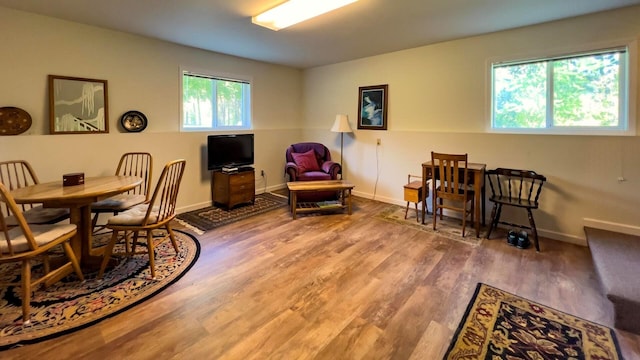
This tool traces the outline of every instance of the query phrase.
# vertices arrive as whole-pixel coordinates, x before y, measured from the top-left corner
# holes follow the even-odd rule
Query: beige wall
[[[403,203],[403,188],[408,173],[420,174],[420,164],[429,158],[430,151],[469,153],[470,161],[486,163],[488,167],[508,167],[533,169],[549,178],[541,198],[542,207],[535,215],[539,231],[549,237],[584,244],[583,224],[585,218],[602,222],[626,225],[628,230],[640,233],[640,137],[487,134],[489,96],[488,67],[492,58],[544,54],[560,50],[637,39],[640,34],[640,6],[626,9],[416,48],[348,62],[306,70],[304,74],[304,137],[308,140],[318,140],[330,144],[334,156],[339,156],[340,144],[339,136],[328,131],[337,113],[348,114],[353,128],[357,117],[358,86],[389,84],[388,131],[356,130],[345,138],[344,160],[347,179],[355,183],[356,194],[399,204]],[[506,216],[526,221],[526,217],[510,212]],[[623,176],[627,181],[618,184],[618,176]],[[383,144],[376,148],[376,138],[380,138]],[[632,108],[637,125],[637,110]],[[636,104],[640,102],[635,91]]]
[[[35,120],[30,130],[22,135],[0,137],[0,160],[22,158],[31,161],[43,181],[56,180],[65,172],[84,171],[87,176],[112,173],[122,152],[144,150],[153,152],[157,170],[166,162],[179,157],[188,159],[187,171],[178,205],[182,212],[209,204],[209,177],[204,165],[203,151],[207,133],[179,133],[179,66],[192,66],[253,77],[253,110],[256,139],[256,168],[266,170],[268,182],[258,179],[258,191],[283,186],[283,151],[291,143],[303,139],[327,143],[336,158],[340,156],[340,136],[328,131],[337,113],[349,114],[353,128],[357,112],[357,89],[361,85],[389,84],[389,131],[357,131],[345,137],[345,177],[356,184],[356,194],[402,205],[402,188],[408,173],[419,173],[421,164],[432,150],[447,152],[468,152],[472,161],[487,163],[488,167],[504,166],[534,169],[548,177],[549,183],[542,195],[542,207],[535,215],[542,235],[584,244],[582,228],[585,218],[627,226],[627,230],[640,232],[640,138],[634,137],[559,136],[489,134],[485,132],[487,120],[487,65],[491,58],[635,38],[640,34],[640,6],[628,9],[417,48],[303,71],[227,56],[140,37],[0,8],[0,39],[4,49],[0,62],[0,106],[18,106],[28,111]],[[83,135],[48,135],[48,105],[47,78],[49,74],[105,79],[109,82],[109,134]],[[140,134],[122,132],[118,125],[120,114],[132,109],[143,111],[149,118],[149,127]],[[628,181],[617,183],[618,176],[624,176]],[[376,138],[382,139],[382,146],[375,147]]]
[[[58,180],[66,172],[84,172],[86,176],[114,173],[120,154],[127,151],[149,151],[154,155],[156,180],[164,163],[176,158],[186,158],[187,168],[178,204],[182,211],[210,204],[209,176],[205,163],[206,132],[179,133],[180,65],[252,77],[253,121],[256,150],[256,170],[265,169],[268,183],[258,177],[257,188],[261,193],[265,186],[276,187],[283,185],[284,148],[301,137],[300,120],[302,113],[302,72],[298,70],[214,53],[131,35],[11,10],[0,7],[0,41],[3,49],[0,58],[0,106],[15,106],[25,109],[34,118],[32,127],[21,135],[0,137],[0,160],[25,159],[32,163],[42,181]],[[48,74],[108,80],[109,134],[48,135],[49,123],[47,79]],[[148,128],[142,133],[127,133],[120,129],[119,118],[126,110],[140,110],[148,116]]]

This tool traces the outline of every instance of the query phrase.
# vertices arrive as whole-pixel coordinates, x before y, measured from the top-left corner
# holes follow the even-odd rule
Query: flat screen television
[[[207,162],[209,170],[219,170],[225,167],[246,167],[254,164],[254,134],[236,134],[232,135],[209,135],[207,143],[207,152],[208,158]]]

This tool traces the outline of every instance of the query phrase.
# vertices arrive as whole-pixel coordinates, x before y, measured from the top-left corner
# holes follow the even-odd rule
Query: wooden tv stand
[[[239,204],[246,203],[255,203],[255,172],[253,168],[245,168],[235,172],[228,173],[218,170],[212,171],[211,186],[211,190],[212,202],[215,207],[218,204],[230,209]]]

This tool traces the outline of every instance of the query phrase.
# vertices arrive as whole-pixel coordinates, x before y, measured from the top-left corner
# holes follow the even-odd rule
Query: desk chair
[[[5,205],[10,217],[16,221],[16,226],[9,225],[4,217],[0,216],[0,263],[21,262],[21,271],[20,282],[14,282],[7,284],[0,284],[0,286],[21,286],[23,324],[28,325],[30,321],[30,303],[32,291],[36,286],[62,277],[73,270],[82,282],[84,278],[78,261],[70,245],[70,241],[77,231],[76,225],[70,224],[50,224],[46,225],[28,224],[20,207],[11,196],[10,191],[4,184],[0,183],[0,199]],[[60,245],[69,261],[53,270],[50,267],[48,253]],[[36,279],[31,278],[32,261],[37,258],[41,259],[44,270],[42,276]]]
[[[473,220],[474,208],[474,192],[469,189],[469,172],[467,168],[468,158],[467,154],[462,155],[437,153],[431,151],[431,158],[432,189],[433,197],[432,203],[433,207],[433,229],[436,230],[437,217],[438,209],[440,212],[440,219],[443,220],[443,210],[445,209],[462,212],[462,236],[465,237],[466,219],[468,215]],[[469,209],[466,205],[471,204]]]
[[[498,168],[486,172],[492,194],[489,200],[494,203],[491,215],[491,223],[486,238],[489,239],[492,231],[499,224],[503,224],[531,230],[534,238],[534,243],[537,251],[540,252],[539,241],[532,210],[538,208],[539,204],[538,200],[543,186],[546,181],[546,177],[531,170],[523,170],[503,168]],[[500,219],[503,205],[526,209],[529,222],[529,226],[502,221]]]
[[[0,182],[4,184],[9,191],[28,186],[34,185],[39,183],[36,173],[28,162],[24,160],[12,160],[0,162]],[[19,204],[18,207],[22,210],[22,214],[28,224],[52,224],[60,222],[69,218],[69,209],[63,208],[45,208],[40,204]],[[8,226],[17,226],[18,222],[14,215],[8,215],[8,204],[0,204],[0,210],[3,216],[8,216],[5,220]]]
[[[175,218],[176,201],[186,162],[185,160],[175,160],[166,164],[157,183],[150,201],[148,203],[140,204],[108,219],[106,227],[112,231],[112,237],[104,252],[104,257],[99,271],[98,278],[102,278],[106,267],[112,255],[114,247],[118,241],[123,240],[125,244],[125,251],[119,253],[126,256],[137,254],[136,245],[140,231],[146,233],[147,252],[149,259],[151,278],[155,280],[154,249],[155,245],[169,238],[177,255],[179,250],[170,222]],[[154,239],[153,234],[154,230],[165,228],[167,234],[159,240]],[[133,241],[130,248],[128,240]],[[118,236],[122,231],[122,237]]]

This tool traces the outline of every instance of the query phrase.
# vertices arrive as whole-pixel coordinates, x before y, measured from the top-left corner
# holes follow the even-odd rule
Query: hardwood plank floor
[[[73,358],[158,359],[441,359],[479,281],[589,320],[612,327],[611,304],[601,295],[588,248],[545,239],[540,240],[543,252],[537,254],[534,249],[520,250],[507,245],[504,237],[483,241],[477,246],[438,237],[428,233],[378,219],[375,215],[390,205],[355,197],[353,214],[302,215],[294,221],[285,207],[213,230],[199,237],[202,249],[199,261],[182,279],[143,304],[88,328],[50,340],[1,352],[2,359],[68,359]],[[640,359],[640,336],[617,330],[621,349],[627,359]]]

